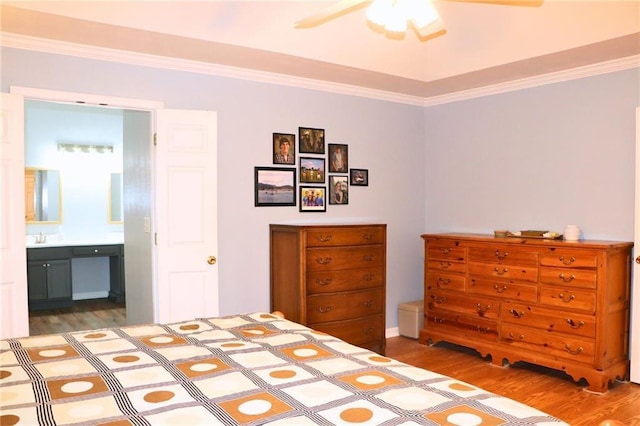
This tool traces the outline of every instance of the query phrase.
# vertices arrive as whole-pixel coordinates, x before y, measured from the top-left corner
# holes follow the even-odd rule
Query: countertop
[[[65,240],[49,241],[41,243],[30,242],[26,244],[26,248],[41,248],[60,247],[83,246],[106,245],[111,245],[122,244],[124,243],[123,239],[104,238],[106,239],[92,239]]]

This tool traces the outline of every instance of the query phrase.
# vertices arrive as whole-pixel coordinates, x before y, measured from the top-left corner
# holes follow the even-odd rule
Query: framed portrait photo
[[[300,185],[300,203],[299,212],[326,212],[326,187],[310,186],[304,186]]]
[[[273,164],[280,164],[295,165],[295,134],[273,133]]]
[[[300,183],[325,183],[325,158],[305,157],[300,157],[299,173],[300,179]]]
[[[329,204],[336,205],[344,205],[348,204],[348,200],[349,196],[348,191],[348,176],[331,175],[333,176],[329,176],[329,184],[328,188]]]
[[[325,154],[325,130],[323,129],[303,127],[299,127],[299,153],[320,154]]]
[[[368,186],[368,169],[350,169],[350,184],[353,186]]]
[[[348,173],[348,146],[344,144],[328,144],[328,148],[329,170],[330,173]]]
[[[296,206],[296,168],[261,167],[254,167],[255,181],[255,206]]]

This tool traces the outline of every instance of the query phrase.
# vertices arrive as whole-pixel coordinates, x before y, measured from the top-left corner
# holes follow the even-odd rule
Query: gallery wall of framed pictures
[[[299,127],[297,135],[293,133],[274,132],[271,143],[272,147],[273,166],[254,166],[255,207],[274,206],[299,206],[299,212],[326,212],[327,205],[349,205],[350,186],[368,186],[368,169],[349,169],[349,152],[347,143],[325,143],[326,135],[324,128]]]

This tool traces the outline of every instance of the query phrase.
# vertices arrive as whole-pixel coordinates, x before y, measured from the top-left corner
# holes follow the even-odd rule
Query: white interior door
[[[24,147],[24,104],[22,96],[1,93],[0,114],[0,262],[0,338],[27,336],[29,334],[25,236]]]
[[[635,184],[635,223],[634,252],[635,260],[633,264],[633,282],[631,298],[632,305],[631,308],[631,349],[630,353],[631,361],[631,369],[630,376],[632,382],[640,383],[640,262],[640,161],[640,108],[636,108],[636,156],[635,169],[636,173]]]
[[[156,322],[170,322],[218,315],[218,268],[216,263],[217,249],[217,113],[208,111],[176,110],[157,110],[157,121],[155,206],[156,254],[157,291],[155,300],[156,304]]]

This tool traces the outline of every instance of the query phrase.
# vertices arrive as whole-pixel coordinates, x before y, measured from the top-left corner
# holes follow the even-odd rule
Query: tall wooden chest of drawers
[[[628,377],[630,286],[631,256],[632,243],[601,241],[566,242],[559,240],[549,240],[518,238],[495,238],[491,236],[456,234],[425,234],[424,306],[425,318],[420,337],[421,343],[447,341],[476,349],[484,356],[491,355],[494,365],[523,361],[564,371],[575,380],[587,379],[591,391],[606,392],[610,381]]]
[[[270,259],[271,309],[283,312],[287,318],[319,331],[326,332],[353,344],[384,354],[385,348],[386,249],[386,224],[308,225],[271,225],[270,227]]]

